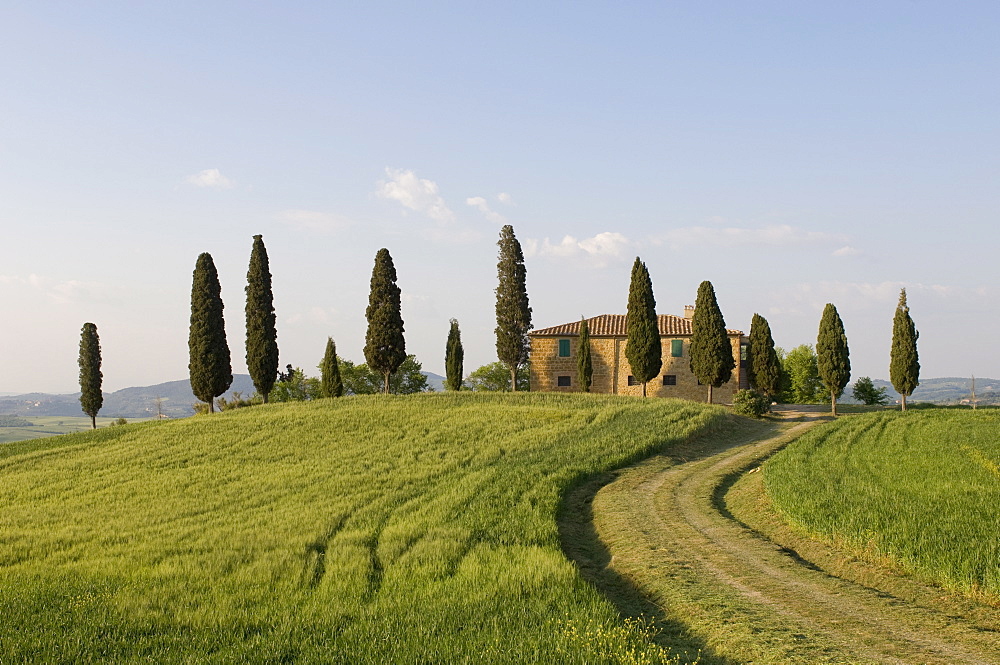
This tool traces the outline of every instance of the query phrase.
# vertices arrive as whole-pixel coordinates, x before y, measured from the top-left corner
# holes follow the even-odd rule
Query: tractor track
[[[1000,663],[1000,640],[993,621],[984,623],[928,603],[915,603],[896,595],[828,573],[795,552],[747,527],[727,506],[726,492],[742,474],[756,470],[761,461],[821,419],[817,414],[788,413],[784,423],[755,426],[707,435],[678,451],[656,457],[577,489],[568,496],[561,526],[566,553],[580,564],[580,571],[627,614],[644,614],[663,630],[661,642],[683,659],[712,663],[958,663],[969,664]]]

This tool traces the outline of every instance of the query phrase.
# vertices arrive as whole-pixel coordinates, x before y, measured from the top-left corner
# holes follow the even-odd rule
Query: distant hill
[[[199,400],[192,393],[188,380],[177,380],[151,386],[126,388],[112,393],[105,393],[100,417],[155,418],[157,414],[157,398],[161,400],[160,405],[161,413],[170,418],[179,418],[194,415],[192,405]],[[30,393],[20,395],[12,394],[0,395],[0,415],[21,416],[45,416],[78,417],[83,415],[79,400],[79,393],[63,394]],[[234,392],[240,392],[245,398],[256,392],[250,376],[246,374],[236,374],[230,390],[224,395],[229,400]],[[422,372],[428,378],[428,384],[434,391],[443,391],[445,377],[429,372]]]
[[[157,398],[161,399],[160,407],[164,415],[171,418],[187,417],[194,413],[192,406],[197,401],[187,380],[178,380],[145,387],[130,387],[104,395],[104,403],[100,412],[102,417],[148,418],[157,416]],[[78,417],[82,415],[78,393],[57,395],[40,393],[0,397],[0,414],[20,416],[49,416]],[[256,391],[248,374],[237,374],[225,397],[230,398],[233,392],[240,392],[246,396]]]
[[[927,402],[941,404],[957,404],[971,398],[971,377],[943,377],[926,379],[921,378],[920,384],[911,397],[908,398],[908,402]],[[982,378],[976,377],[976,391],[978,403],[982,405],[993,404],[1000,404],[1000,380],[988,378]],[[881,379],[872,379],[875,388],[885,387],[887,395],[893,403],[900,399],[900,395],[896,392],[889,381]],[[843,402],[848,403],[854,401],[850,398],[853,383],[845,389]]]
[[[430,372],[422,371],[421,373],[427,377],[428,386],[435,392],[441,392],[445,390],[444,384],[446,379],[447,378]]]

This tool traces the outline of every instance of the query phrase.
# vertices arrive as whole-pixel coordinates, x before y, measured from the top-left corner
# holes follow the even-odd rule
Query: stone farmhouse
[[[580,390],[577,373],[580,321],[530,331],[530,391],[576,392]],[[658,321],[662,350],[662,367],[659,375],[647,383],[647,395],[707,401],[707,387],[702,385],[690,370],[689,355],[694,307],[687,306],[683,317],[659,314]],[[588,319],[593,369],[591,392],[627,395],[642,395],[642,386],[633,377],[625,354],[626,340],[625,314],[605,314]],[[736,367],[729,382],[714,390],[713,401],[720,403],[731,403],[735,391],[749,387],[746,362],[749,339],[740,330],[726,330],[732,345]]]

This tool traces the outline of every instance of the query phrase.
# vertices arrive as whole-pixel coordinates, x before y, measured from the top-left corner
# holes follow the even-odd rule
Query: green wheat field
[[[169,422],[151,422],[0,446],[0,662],[96,662],[511,663],[671,663],[641,623],[627,622],[580,575],[561,550],[557,522],[561,498],[573,484],[595,473],[622,466],[724,421],[726,410],[687,402],[583,395],[465,394],[369,396],[263,406]]]
[[[989,602],[1000,602],[1000,484],[1000,410],[963,411],[930,409],[851,416],[816,428],[791,444],[764,466],[767,492],[790,520],[815,535],[843,545],[868,558],[885,562],[949,589],[983,597]]]

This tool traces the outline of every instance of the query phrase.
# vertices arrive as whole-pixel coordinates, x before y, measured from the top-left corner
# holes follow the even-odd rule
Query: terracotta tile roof
[[[626,337],[625,321],[627,316],[623,314],[605,314],[587,319],[589,328],[589,332],[592,337]],[[658,315],[658,328],[661,336],[690,336],[692,332],[690,319],[672,315]],[[531,331],[528,335],[535,336],[575,336],[579,334],[580,320],[565,324]],[[743,335],[739,330],[727,329],[728,335]]]

